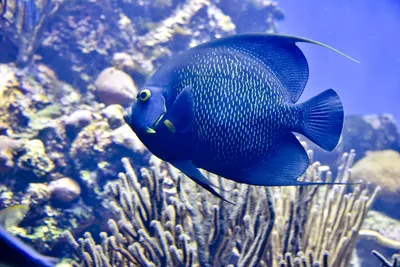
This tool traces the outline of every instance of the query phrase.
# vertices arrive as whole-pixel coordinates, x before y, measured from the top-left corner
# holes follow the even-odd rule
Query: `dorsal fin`
[[[302,42],[310,43],[322,46],[334,51],[356,62],[358,62],[345,54],[329,46],[319,42],[304,38],[285,35],[272,34],[254,33],[248,34],[241,34],[223,38],[198,46],[198,48],[208,48],[225,46],[247,54],[250,54],[265,63],[281,82],[285,89],[285,93],[289,102],[294,103],[299,99],[304,89],[308,79],[309,74],[308,63],[303,53],[295,43]]]

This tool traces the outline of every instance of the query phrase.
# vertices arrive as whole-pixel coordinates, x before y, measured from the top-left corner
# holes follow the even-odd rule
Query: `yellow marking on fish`
[[[164,112],[157,120],[154,124],[153,127],[154,128],[156,128],[164,116],[165,114]]]
[[[155,134],[156,132],[154,129],[147,127],[146,132],[149,134]]]
[[[163,114],[159,117],[152,127],[154,129],[155,129],[163,118],[167,111],[166,104],[164,100],[164,110]]]
[[[176,131],[176,129],[172,122],[169,120],[165,120],[164,123],[166,127],[167,127],[170,132],[174,134]]]

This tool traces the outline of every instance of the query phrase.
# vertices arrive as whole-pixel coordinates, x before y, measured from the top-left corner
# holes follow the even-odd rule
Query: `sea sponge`
[[[113,67],[104,69],[97,78],[95,82],[96,92],[95,90],[96,95],[100,101],[107,105],[116,104],[127,105],[133,102],[136,96],[138,91],[135,85],[133,79],[129,75],[124,72]]]
[[[367,152],[366,156],[357,162],[354,166],[352,172],[352,178],[354,182],[361,179],[376,185],[378,185],[383,189],[379,197],[388,202],[398,202],[400,194],[400,153],[392,150],[383,150],[381,151],[373,151]]]
[[[103,120],[103,121],[92,122],[92,123],[81,130],[72,143],[71,148],[69,153],[74,162],[76,168],[80,169],[84,168],[88,169],[92,168],[96,168],[97,162],[101,161],[102,157],[106,154],[110,154],[112,152],[108,149],[112,142],[109,131],[111,130],[107,122]]]

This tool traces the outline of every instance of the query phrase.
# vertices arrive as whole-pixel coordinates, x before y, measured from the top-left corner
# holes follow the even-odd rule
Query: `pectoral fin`
[[[215,196],[231,204],[236,205],[222,197],[219,193],[215,191],[212,187],[217,187],[203,175],[196,166],[194,166],[192,162],[188,161],[179,161],[175,162],[170,162],[171,164],[185,174],[194,181]]]
[[[188,131],[192,122],[193,116],[193,103],[192,86],[193,85],[189,84],[180,92],[173,104],[170,110],[166,113],[164,123],[171,133],[183,133]]]

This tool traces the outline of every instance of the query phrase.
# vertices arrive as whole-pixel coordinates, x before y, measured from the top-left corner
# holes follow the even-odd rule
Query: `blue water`
[[[325,49],[303,44],[301,46],[308,59],[311,71],[309,82],[302,98],[304,100],[329,87],[333,87],[341,97],[344,103],[346,114],[357,114],[389,112],[394,114],[399,122],[400,118],[400,110],[399,106],[400,91],[400,0],[306,0],[300,1],[282,0],[278,2],[285,14],[285,20],[279,24],[279,32],[303,36],[323,42],[336,48],[359,60],[362,64],[356,64]]]

